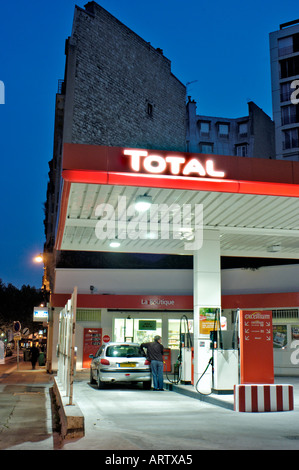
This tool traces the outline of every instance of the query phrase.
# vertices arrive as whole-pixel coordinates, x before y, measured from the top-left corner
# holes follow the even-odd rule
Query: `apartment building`
[[[270,33],[270,49],[271,71],[273,119],[275,124],[275,133],[276,159],[299,161],[299,155],[299,80],[299,19],[287,23],[281,24],[279,30]]]
[[[210,116],[198,115],[196,102],[189,97],[187,105],[187,151],[207,154],[230,155],[245,157],[250,157],[271,159],[275,159],[274,124],[270,117],[260,108],[253,102],[248,102],[248,115],[237,118],[218,117]]]

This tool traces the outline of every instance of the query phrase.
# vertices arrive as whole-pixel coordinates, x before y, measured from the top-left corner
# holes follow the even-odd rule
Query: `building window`
[[[239,123],[238,130],[239,135],[240,137],[245,136],[247,136],[248,130],[248,124],[247,122],[245,123]]]
[[[222,123],[218,125],[218,131],[219,137],[226,138],[228,138],[229,134],[229,124],[223,123]]]
[[[296,105],[291,105],[287,106],[283,106],[281,109],[281,114],[282,126],[290,124],[298,123],[299,121],[299,107]]]
[[[281,56],[291,54],[293,53],[293,37],[291,36],[287,36],[289,37],[285,37],[278,40],[278,52],[279,56]]]
[[[237,145],[236,148],[236,155],[242,157],[246,157],[247,155],[247,144],[240,144],[242,145]]]
[[[151,117],[153,116],[153,105],[151,103],[147,103],[147,115]]]
[[[299,33],[296,34],[292,36],[289,36],[285,37],[278,40],[278,55],[281,56],[291,54],[299,51]]]
[[[205,143],[203,142],[199,144],[200,152],[201,153],[208,154],[212,154],[213,152],[213,143]]]
[[[210,132],[210,122],[199,121],[198,123],[200,132],[200,135],[204,136],[208,136]]]
[[[297,56],[286,59],[280,61],[280,78],[282,79],[294,76],[299,75],[299,56]]]
[[[283,130],[284,136],[283,149],[285,150],[289,149],[298,148],[299,146],[299,128],[293,128],[295,129],[291,129],[284,131]]]
[[[290,86],[292,82],[285,82],[280,84],[280,101],[282,102],[286,101],[290,101],[292,92],[295,90],[290,88]]]

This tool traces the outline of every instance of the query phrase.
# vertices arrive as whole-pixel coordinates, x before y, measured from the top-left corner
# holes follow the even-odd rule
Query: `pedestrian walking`
[[[30,349],[30,361],[32,365],[32,369],[34,370],[39,356],[39,349],[33,344],[31,348]]]
[[[153,378],[153,382],[154,390],[158,390],[163,391],[163,355],[164,349],[161,343],[162,339],[161,336],[158,335],[154,337],[154,342],[142,343],[140,347],[143,349],[144,347],[147,351],[146,354],[147,358],[151,363],[151,370]]]

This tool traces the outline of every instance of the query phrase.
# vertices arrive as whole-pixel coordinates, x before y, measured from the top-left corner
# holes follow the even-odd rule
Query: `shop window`
[[[114,341],[118,342],[122,342],[126,341],[140,343],[153,341],[154,337],[158,335],[162,336],[162,320],[160,319],[118,318],[116,318],[114,322]]]
[[[180,347],[180,329],[182,334],[187,333],[187,326],[185,321],[181,321],[180,319],[170,319],[168,322],[168,348],[173,349],[179,349]],[[189,331],[192,335],[193,331],[193,320],[188,320],[188,325]]]

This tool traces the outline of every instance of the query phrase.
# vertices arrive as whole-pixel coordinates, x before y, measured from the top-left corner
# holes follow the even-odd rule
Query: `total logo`
[[[203,163],[197,158],[195,157],[188,159],[182,156],[177,156],[171,155],[164,157],[158,154],[149,154],[149,151],[134,149],[124,149],[124,155],[129,157],[131,169],[136,172],[146,171],[147,173],[159,175],[166,172],[177,177],[177,175],[184,176],[191,176],[195,175],[201,177],[225,178],[225,172],[215,170],[213,160],[208,160]]]

